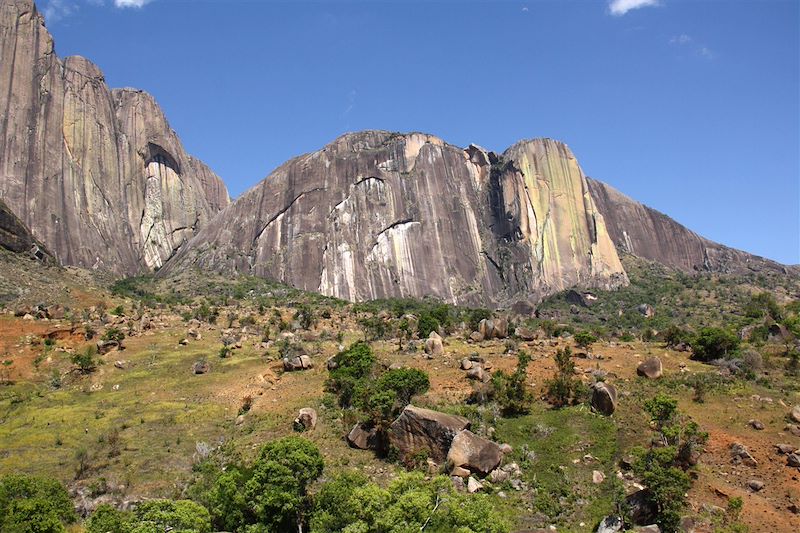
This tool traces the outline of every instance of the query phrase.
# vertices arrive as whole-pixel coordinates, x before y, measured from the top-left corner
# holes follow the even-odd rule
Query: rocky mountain
[[[0,202],[0,247],[15,253],[28,253],[33,257],[45,262],[53,262],[52,254],[32,235],[30,231],[5,204],[1,199]]]
[[[0,11],[0,197],[11,211],[65,264],[104,269],[123,275],[158,268],[205,223],[230,202],[223,182],[204,164],[188,155],[153,98],[144,92],[131,89],[109,90],[98,67],[82,57],[59,58],[55,52],[53,40],[32,0],[3,0]]]
[[[344,135],[322,149],[287,162],[212,220],[167,264],[165,273],[193,267],[228,273],[238,272],[276,279],[296,287],[354,301],[379,298],[435,296],[451,303],[526,307],[549,295],[573,286],[611,288],[628,283],[618,253],[629,253],[686,271],[736,272],[765,269],[789,272],[782,265],[708,241],[660,213],[634,201],[601,182],[586,178],[568,146],[546,138],[519,142],[500,155],[473,145],[463,150],[431,135],[368,131]]]
[[[224,272],[240,272],[274,278],[303,289],[351,300],[432,295],[450,302],[497,305],[531,301],[572,286],[613,287],[628,282],[601,214],[590,196],[588,182],[567,146],[549,139],[519,142],[500,156],[473,145],[464,150],[430,135],[368,131],[343,136],[319,151],[289,161],[217,216],[167,266],[167,272],[192,266]]]

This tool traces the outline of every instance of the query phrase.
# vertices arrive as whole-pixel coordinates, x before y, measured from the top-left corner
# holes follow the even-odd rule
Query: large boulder
[[[294,421],[294,427],[296,431],[308,431],[312,430],[316,427],[318,416],[314,409],[306,407],[307,408],[301,408],[297,417]]]
[[[660,378],[663,374],[663,367],[660,358],[653,356],[640,363],[637,369],[637,375],[651,379],[655,379]]]
[[[478,331],[484,339],[488,340],[494,338],[502,339],[508,337],[508,320],[501,318],[497,319],[485,319],[481,320],[478,327]]]
[[[795,422],[800,423],[800,404],[796,405],[795,404],[789,414],[789,417]]]
[[[498,444],[475,434],[466,429],[456,434],[452,441],[446,460],[455,467],[460,467],[482,476],[486,476],[498,467],[503,457],[503,453]]]
[[[592,407],[598,412],[604,415],[609,416],[613,414],[616,408],[617,402],[617,393],[614,386],[604,382],[598,382],[593,385],[593,391],[591,401]]]
[[[454,437],[461,431],[470,427],[470,422],[466,418],[408,405],[389,428],[389,443],[398,450],[403,457],[427,450],[429,458],[439,463],[445,460]]]
[[[347,442],[351,447],[363,450],[374,449],[377,443],[377,432],[375,428],[368,427],[363,424],[356,424],[351,430],[346,437]]]
[[[539,332],[523,326],[520,326],[515,329],[514,335],[522,340],[527,341],[532,341],[537,339],[539,335]]]
[[[296,356],[297,357],[285,358],[283,360],[283,364],[284,370],[288,372],[304,370],[312,368],[313,364],[310,357],[306,355]]]
[[[441,336],[433,330],[429,336],[429,337],[425,342],[425,352],[432,356],[441,356],[444,354],[444,350]]]

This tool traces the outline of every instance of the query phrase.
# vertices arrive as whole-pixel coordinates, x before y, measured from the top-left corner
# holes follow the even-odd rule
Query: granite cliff
[[[602,217],[589,193],[588,183],[569,148],[553,140],[540,139],[518,143],[500,156],[473,145],[464,150],[430,135],[367,131],[342,136],[319,151],[290,160],[213,219],[167,266],[167,272],[189,267],[253,274],[277,279],[303,289],[355,301],[378,298],[435,296],[444,300],[464,304],[506,305],[529,302],[575,285],[610,288],[628,282]]]
[[[0,199],[63,264],[108,270],[122,275],[159,268],[193,234],[230,201],[224,183],[202,163],[188,155],[153,98],[143,92],[131,89],[109,90],[100,69],[82,57],[59,58],[55,52],[53,40],[32,0],[3,0],[0,13]]]

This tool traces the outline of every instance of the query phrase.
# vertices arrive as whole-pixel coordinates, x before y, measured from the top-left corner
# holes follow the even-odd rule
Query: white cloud
[[[121,8],[129,8],[127,7],[141,8],[152,0],[114,0],[114,6]]]
[[[683,45],[691,43],[694,39],[692,37],[686,34],[679,34],[681,35],[674,36],[669,39],[669,44],[676,45]]]
[[[53,24],[61,19],[70,15],[76,12],[79,6],[74,2],[70,0],[51,0],[45,4],[42,10],[45,18],[45,22],[49,24]]]
[[[644,7],[659,5],[659,0],[610,0],[608,5],[610,13],[615,16],[623,16],[629,11]]]
[[[713,60],[716,56],[716,54],[709,48],[705,46],[701,46],[697,51],[698,55],[703,58],[709,60]]]

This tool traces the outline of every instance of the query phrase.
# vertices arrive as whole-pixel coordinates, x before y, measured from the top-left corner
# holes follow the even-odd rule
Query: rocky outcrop
[[[737,273],[766,270],[785,273],[790,270],[796,273],[800,272],[797,268],[787,267],[766,259],[721,245],[700,236],[669,217],[628,197],[607,184],[591,179],[586,180],[598,210],[602,213],[611,239],[621,251],[685,271],[708,271],[726,273]]]
[[[470,423],[466,418],[408,405],[389,428],[389,442],[404,457],[421,452],[427,452],[430,458],[439,463],[445,460],[454,437],[461,431],[470,427]]]
[[[200,162],[188,156],[154,100],[144,92],[128,89],[110,91],[99,68],[83,57],[57,58],[53,40],[32,0],[7,0],[0,9],[0,196],[28,228],[65,264],[106,269],[123,275],[159,267],[229,200],[222,181]]]
[[[15,253],[28,253],[34,258],[43,262],[52,262],[53,258],[49,251],[47,251],[43,244],[34,238],[30,231],[14,213],[6,205],[0,198],[0,247]]]
[[[628,281],[600,214],[595,207],[584,176],[568,147],[555,141],[542,139],[520,142],[500,156],[473,145],[464,150],[430,135],[368,131],[342,136],[323,149],[289,161],[221,213],[168,264],[167,271],[194,266],[221,272],[240,272],[277,279],[296,287],[354,301],[393,297],[421,297],[430,295],[459,304],[507,305],[522,300],[531,302],[577,284],[612,288]]]

